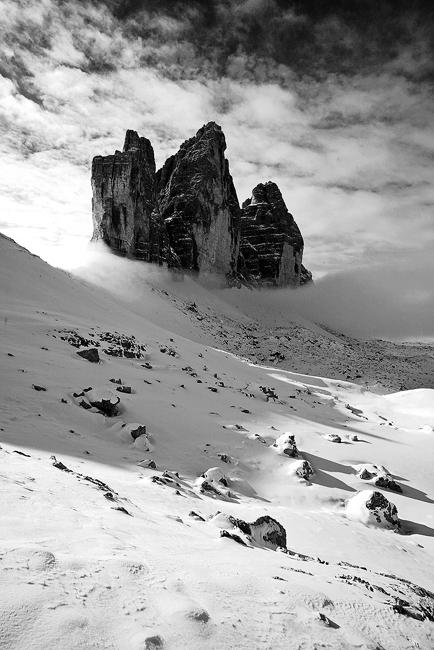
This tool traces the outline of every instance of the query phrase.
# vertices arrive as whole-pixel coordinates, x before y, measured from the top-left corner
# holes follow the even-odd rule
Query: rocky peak
[[[204,273],[218,273],[227,275],[235,272],[238,254],[240,210],[235,188],[229,170],[229,164],[224,155],[226,144],[224,135],[220,127],[212,121],[199,130],[196,135],[183,143],[178,153],[168,159],[163,167],[157,174],[159,201],[161,215],[168,233],[170,246],[178,258],[183,268]]]
[[[125,256],[196,272],[203,275],[213,273],[232,278],[240,277],[247,282],[259,286],[297,286],[311,280],[311,275],[302,265],[303,239],[294,219],[287,209],[279,189],[274,182],[257,185],[241,210],[225,154],[226,141],[221,127],[214,122],[208,122],[192,137],[184,142],[177,153],[169,158],[160,170],[156,173],[154,154],[150,141],[130,129],[126,133],[123,151],[116,151],[114,155],[94,157],[92,171],[94,240],[103,240],[113,251]]]
[[[139,136],[135,131],[131,130],[127,130],[126,132],[123,150],[124,153],[127,152],[139,151],[143,156],[150,161],[152,160],[155,169],[155,165],[154,154],[151,142],[147,138]]]
[[[303,283],[302,258],[304,243],[299,229],[293,217],[288,211],[278,186],[274,182],[260,183],[253,189],[251,199],[247,199],[243,204],[241,220],[241,235],[239,269],[247,280],[258,285],[273,286],[289,286],[296,287]]]
[[[135,131],[127,130],[123,152],[117,151],[112,155],[95,157],[92,164],[92,179],[93,199],[92,203],[94,231],[92,239],[104,241],[115,253],[147,261],[159,261],[161,241],[159,217],[155,212],[156,206],[156,187],[154,151],[149,140],[139,136]]]

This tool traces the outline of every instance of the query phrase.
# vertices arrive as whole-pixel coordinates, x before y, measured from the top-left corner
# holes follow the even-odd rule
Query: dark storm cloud
[[[307,75],[320,79],[330,72],[347,75],[362,71],[373,72],[380,66],[395,61],[396,70],[419,82],[432,80],[433,66],[429,58],[433,45],[433,27],[434,10],[431,3],[417,0],[410,3],[399,0],[383,0],[377,3],[370,0],[289,1],[281,0],[190,0],[186,2],[147,0],[110,0],[103,3],[128,32],[146,40],[156,38],[169,42],[174,34],[161,19],[171,20],[178,24],[181,50],[183,41],[193,44],[197,58],[208,59],[210,73],[230,76],[234,69],[233,61],[245,54],[257,61],[273,63],[276,75],[279,64],[288,67],[299,76]]]

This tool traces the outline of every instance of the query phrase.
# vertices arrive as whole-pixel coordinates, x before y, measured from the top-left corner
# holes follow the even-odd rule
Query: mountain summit
[[[229,283],[243,282],[256,286],[297,287],[312,280],[311,273],[302,266],[304,242],[298,226],[287,209],[279,189],[275,183],[259,184],[241,209],[225,155],[226,143],[221,127],[213,121],[202,127],[195,136],[185,141],[176,154],[168,159],[160,170],[156,171],[154,153],[150,141],[133,131],[127,131],[123,151],[116,151],[114,155],[95,157],[92,164],[93,214],[93,240],[102,240],[116,253],[130,258],[167,265],[173,269],[197,272],[201,275],[213,273],[225,276]]]

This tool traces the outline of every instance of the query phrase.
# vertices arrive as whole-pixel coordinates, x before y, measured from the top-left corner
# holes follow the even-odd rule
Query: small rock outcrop
[[[292,468],[292,472],[293,472],[295,476],[308,482],[312,476],[313,476],[315,472],[313,467],[309,461],[305,460],[297,460]]]
[[[139,136],[135,131],[127,130],[122,152],[116,151],[114,155],[94,157],[92,164],[92,188],[93,192],[92,209],[94,230],[92,240],[103,240],[114,252],[124,256],[150,262],[160,262],[164,232],[161,227],[161,220],[157,210],[156,191],[156,172],[153,148],[149,140]]]
[[[295,287],[310,281],[313,276],[302,266],[302,259],[304,243],[301,233],[293,217],[288,211],[278,186],[273,182],[268,182],[257,186],[253,189],[252,197],[244,202],[242,207],[241,224],[240,258],[238,266],[238,270],[247,280],[260,286]]]
[[[91,349],[86,349],[78,351],[76,354],[92,363],[99,363],[100,361],[99,353],[97,349],[98,348],[89,348]]]
[[[346,510],[346,514],[348,518],[362,523],[365,525],[370,525],[388,528],[400,528],[401,524],[396,506],[387,499],[381,492],[370,490],[362,490],[354,495],[348,502]]]
[[[287,432],[280,435],[276,440],[271,446],[275,450],[279,453],[290,457],[291,458],[300,458],[299,451],[297,447],[294,435]]]
[[[276,520],[268,515],[262,516],[253,522],[249,523],[226,514],[218,512],[208,521],[218,527],[224,529],[220,535],[224,537],[229,537],[247,546],[246,542],[274,550],[281,548],[286,549],[287,543],[287,537],[285,528]],[[238,536],[227,532],[228,527],[230,529],[236,529],[245,536],[245,540]]]
[[[244,283],[259,287],[297,287],[312,280],[312,275],[302,266],[303,239],[295,221],[287,209],[277,185],[271,182],[260,184],[254,189],[252,198],[245,202],[241,210],[225,154],[226,142],[221,127],[211,121],[182,144],[178,152],[169,158],[160,170],[156,172],[153,148],[149,140],[132,131],[127,131],[123,150],[107,156],[95,156],[92,165],[92,187],[93,241],[103,240],[115,253],[131,258],[166,265],[174,270],[196,272],[201,275],[216,274],[224,277],[230,285]]]

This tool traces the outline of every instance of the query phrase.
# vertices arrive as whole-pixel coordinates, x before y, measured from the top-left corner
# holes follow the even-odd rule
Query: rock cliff
[[[92,207],[94,231],[92,239],[104,241],[114,252],[129,257],[151,262],[160,261],[163,235],[160,218],[157,208],[155,159],[152,145],[148,139],[138,136],[136,132],[128,130],[126,134],[123,152],[116,151],[114,155],[94,157],[92,165],[92,186],[93,194]]]
[[[278,186],[272,182],[256,185],[252,193],[252,198],[245,201],[243,205],[241,220],[241,232],[240,255],[238,270],[249,281],[257,285],[282,287],[287,286],[296,287],[311,280],[311,276],[302,265],[302,257],[304,245],[301,233],[293,217],[288,211]]]
[[[177,153],[169,158],[161,169],[156,173],[154,155],[150,141],[133,131],[127,131],[123,152],[116,151],[114,155],[94,157],[92,171],[94,240],[102,240],[115,252],[128,257],[204,274],[216,273],[229,279],[238,278],[256,286],[296,286],[311,281],[311,275],[302,265],[303,239],[293,217],[289,214],[277,185],[271,182],[260,184],[254,189],[252,198],[244,203],[241,211],[227,160],[224,154],[226,147],[225,136],[217,124],[210,122],[201,128],[196,135],[183,143]]]
[[[202,273],[219,273],[224,275],[235,274],[238,254],[240,225],[240,209],[236,192],[229,170],[229,165],[224,155],[226,144],[224,134],[219,126],[211,122],[200,129],[195,136],[182,144],[178,153],[168,159],[162,169],[157,172],[158,195],[159,207],[169,238],[170,246],[178,257],[182,268]]]

